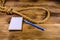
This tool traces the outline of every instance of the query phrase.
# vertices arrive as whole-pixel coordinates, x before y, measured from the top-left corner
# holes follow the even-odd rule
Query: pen
[[[37,25],[32,23],[33,22],[26,21],[28,20],[23,20],[24,22],[33,26],[43,31],[46,30],[40,26]]]

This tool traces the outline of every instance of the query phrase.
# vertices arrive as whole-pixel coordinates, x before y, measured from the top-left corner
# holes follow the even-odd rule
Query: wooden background
[[[60,40],[60,9],[58,10],[58,8],[57,8],[57,10],[52,9],[53,8],[54,8],[53,5],[58,5],[58,7],[59,7],[60,4],[57,3],[57,4],[56,3],[51,1],[51,2],[45,2],[46,3],[48,4],[48,3],[53,3],[49,5],[52,5],[52,7],[51,8],[49,7],[50,9],[52,9],[52,11],[50,10],[51,12],[55,12],[55,13],[51,13],[51,15],[50,18],[48,19],[49,20],[42,24],[36,24],[45,28],[46,30],[44,31],[39,30],[40,29],[34,28],[34,27],[28,24],[25,23],[23,23],[23,30],[22,31],[9,31],[8,28],[9,27],[9,21],[11,17],[16,15],[7,15],[5,13],[2,13],[0,12],[0,40]],[[16,2],[16,1],[8,1],[8,2],[6,2],[5,6],[9,7],[10,6],[10,7],[17,8],[17,7],[19,8],[21,6],[21,4],[24,4],[25,5],[25,4],[31,4],[31,3],[28,2]],[[37,3],[32,3],[32,4],[36,4],[36,5],[41,4],[39,3],[37,4]],[[43,6],[43,7],[47,7],[47,6]],[[44,2],[41,2],[41,3],[44,3]],[[17,6],[20,5],[19,7]],[[22,6],[21,8],[23,8]],[[24,3],[25,3],[25,4]]]

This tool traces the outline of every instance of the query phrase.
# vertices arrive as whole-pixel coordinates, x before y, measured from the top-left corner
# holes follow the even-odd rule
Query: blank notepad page
[[[22,17],[12,17],[11,20],[9,27],[9,30],[22,30]]]

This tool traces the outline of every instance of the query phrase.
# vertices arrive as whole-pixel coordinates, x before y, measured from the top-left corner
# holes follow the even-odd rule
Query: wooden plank
[[[7,15],[5,13],[0,13],[0,40],[60,40],[60,16],[51,16],[48,21],[42,24],[36,24],[43,27],[46,29],[45,31],[42,31],[30,25],[29,24],[23,23],[23,30],[22,31],[8,31],[8,27],[9,27],[9,21],[12,16],[16,16],[16,15]],[[13,2],[12,2],[13,3]],[[14,5],[14,4],[13,5]],[[60,14],[59,14],[60,15]]]

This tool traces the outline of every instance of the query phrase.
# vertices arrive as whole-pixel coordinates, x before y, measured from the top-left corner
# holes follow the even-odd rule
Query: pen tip
[[[45,31],[47,29],[42,29],[42,31]]]

